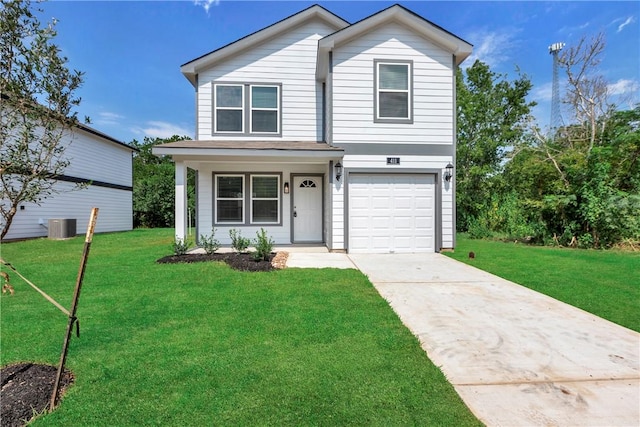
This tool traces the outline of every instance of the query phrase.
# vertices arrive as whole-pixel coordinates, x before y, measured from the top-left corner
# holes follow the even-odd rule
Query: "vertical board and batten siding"
[[[77,219],[77,234],[85,233],[92,207],[98,207],[100,211],[96,225],[96,232],[105,232],[131,230],[133,226],[132,211],[132,191],[128,190],[109,188],[92,185],[80,190],[73,183],[58,181],[54,187],[58,193],[51,195],[39,205],[32,203],[22,203],[23,209],[19,209],[5,238],[5,240],[48,236],[48,219]],[[132,149],[104,139],[80,129],[76,129],[70,134],[64,136],[68,144],[63,157],[71,162],[64,172],[65,176],[125,186],[132,187]]]
[[[332,76],[333,92],[332,118],[333,124],[333,143],[338,146],[342,143],[356,143],[449,144],[453,144],[454,138],[453,112],[454,74],[452,55],[436,45],[397,24],[390,24],[374,30],[367,34],[336,48],[333,55],[333,72]],[[374,123],[374,63],[375,59],[386,60],[413,60],[413,124]]]
[[[264,228],[276,244],[291,244],[291,198],[294,192],[292,174],[301,175],[327,175],[327,164],[264,163],[197,162],[186,162],[185,166],[198,170],[197,217],[197,235],[210,235],[212,228],[216,229],[215,237],[224,245],[230,245],[229,229],[239,229],[243,237],[247,237],[253,240],[260,228]],[[226,174],[224,173],[235,174],[283,173],[280,184],[281,210],[281,224],[274,225],[266,224],[247,225],[241,224],[214,224],[214,189],[213,178],[214,174]],[[290,194],[284,194],[282,190],[285,181],[290,183]],[[245,216],[249,213],[248,206],[245,206]],[[328,226],[325,222],[325,231]]]
[[[274,138],[292,141],[316,141],[322,139],[322,84],[316,81],[315,76],[318,40],[334,31],[330,26],[318,21],[307,23],[295,29],[227,60],[199,74],[197,117],[198,123],[198,139],[203,140],[230,139],[229,135],[217,136],[213,134],[213,82],[254,83],[275,83],[282,84],[282,135]],[[233,136],[233,140],[246,140],[265,139],[265,136],[256,137],[248,136]]]

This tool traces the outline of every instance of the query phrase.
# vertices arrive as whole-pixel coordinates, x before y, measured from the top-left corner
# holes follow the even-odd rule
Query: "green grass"
[[[470,239],[463,235],[458,235],[456,251],[446,255],[527,287],[636,331],[640,331],[640,254],[631,252],[564,249],[558,248],[540,247],[494,241]],[[468,255],[472,250],[475,254],[475,259],[469,259]]]
[[[170,230],[137,230],[133,232],[95,235],[79,306],[81,337],[72,339],[67,365],[77,377],[57,410],[36,420],[37,425],[480,425],[443,376],[422,351],[415,339],[363,275],[354,270],[318,270],[294,269],[265,273],[239,273],[220,263],[180,264],[155,264],[155,260],[169,253],[173,236]],[[25,360],[57,364],[67,321],[65,316],[15,276],[11,278],[17,294],[1,296],[1,365]],[[2,245],[2,257],[65,306],[69,307],[83,244],[83,237],[65,241],[35,240]]]

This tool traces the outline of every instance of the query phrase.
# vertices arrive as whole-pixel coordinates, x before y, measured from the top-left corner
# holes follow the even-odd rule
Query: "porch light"
[[[289,182],[285,182],[284,185],[284,194],[289,194]]]
[[[336,179],[339,182],[343,172],[343,167],[341,163],[339,162],[337,162],[334,167],[335,171]]]
[[[454,166],[450,163],[445,167],[445,172],[444,177],[445,181],[450,182],[453,176],[453,170]]]

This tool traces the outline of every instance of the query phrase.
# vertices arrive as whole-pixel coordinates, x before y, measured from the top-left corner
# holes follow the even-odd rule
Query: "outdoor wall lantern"
[[[289,194],[289,182],[285,182],[284,185],[284,194]]]
[[[337,162],[334,167],[335,171],[336,179],[339,182],[343,172],[343,167],[341,163],[339,162]]]
[[[450,163],[445,167],[445,172],[444,177],[445,181],[450,182],[453,176],[453,170],[454,166]]]

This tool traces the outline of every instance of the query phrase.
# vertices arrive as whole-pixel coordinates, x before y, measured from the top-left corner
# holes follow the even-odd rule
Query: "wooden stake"
[[[93,208],[91,214],[87,230],[83,252],[74,292],[71,308],[69,312],[69,318],[60,360],[49,407],[49,412],[54,410],[61,380],[68,351],[69,343],[74,324],[77,322],[76,313],[86,265],[88,258],[98,212],[99,208]]]

